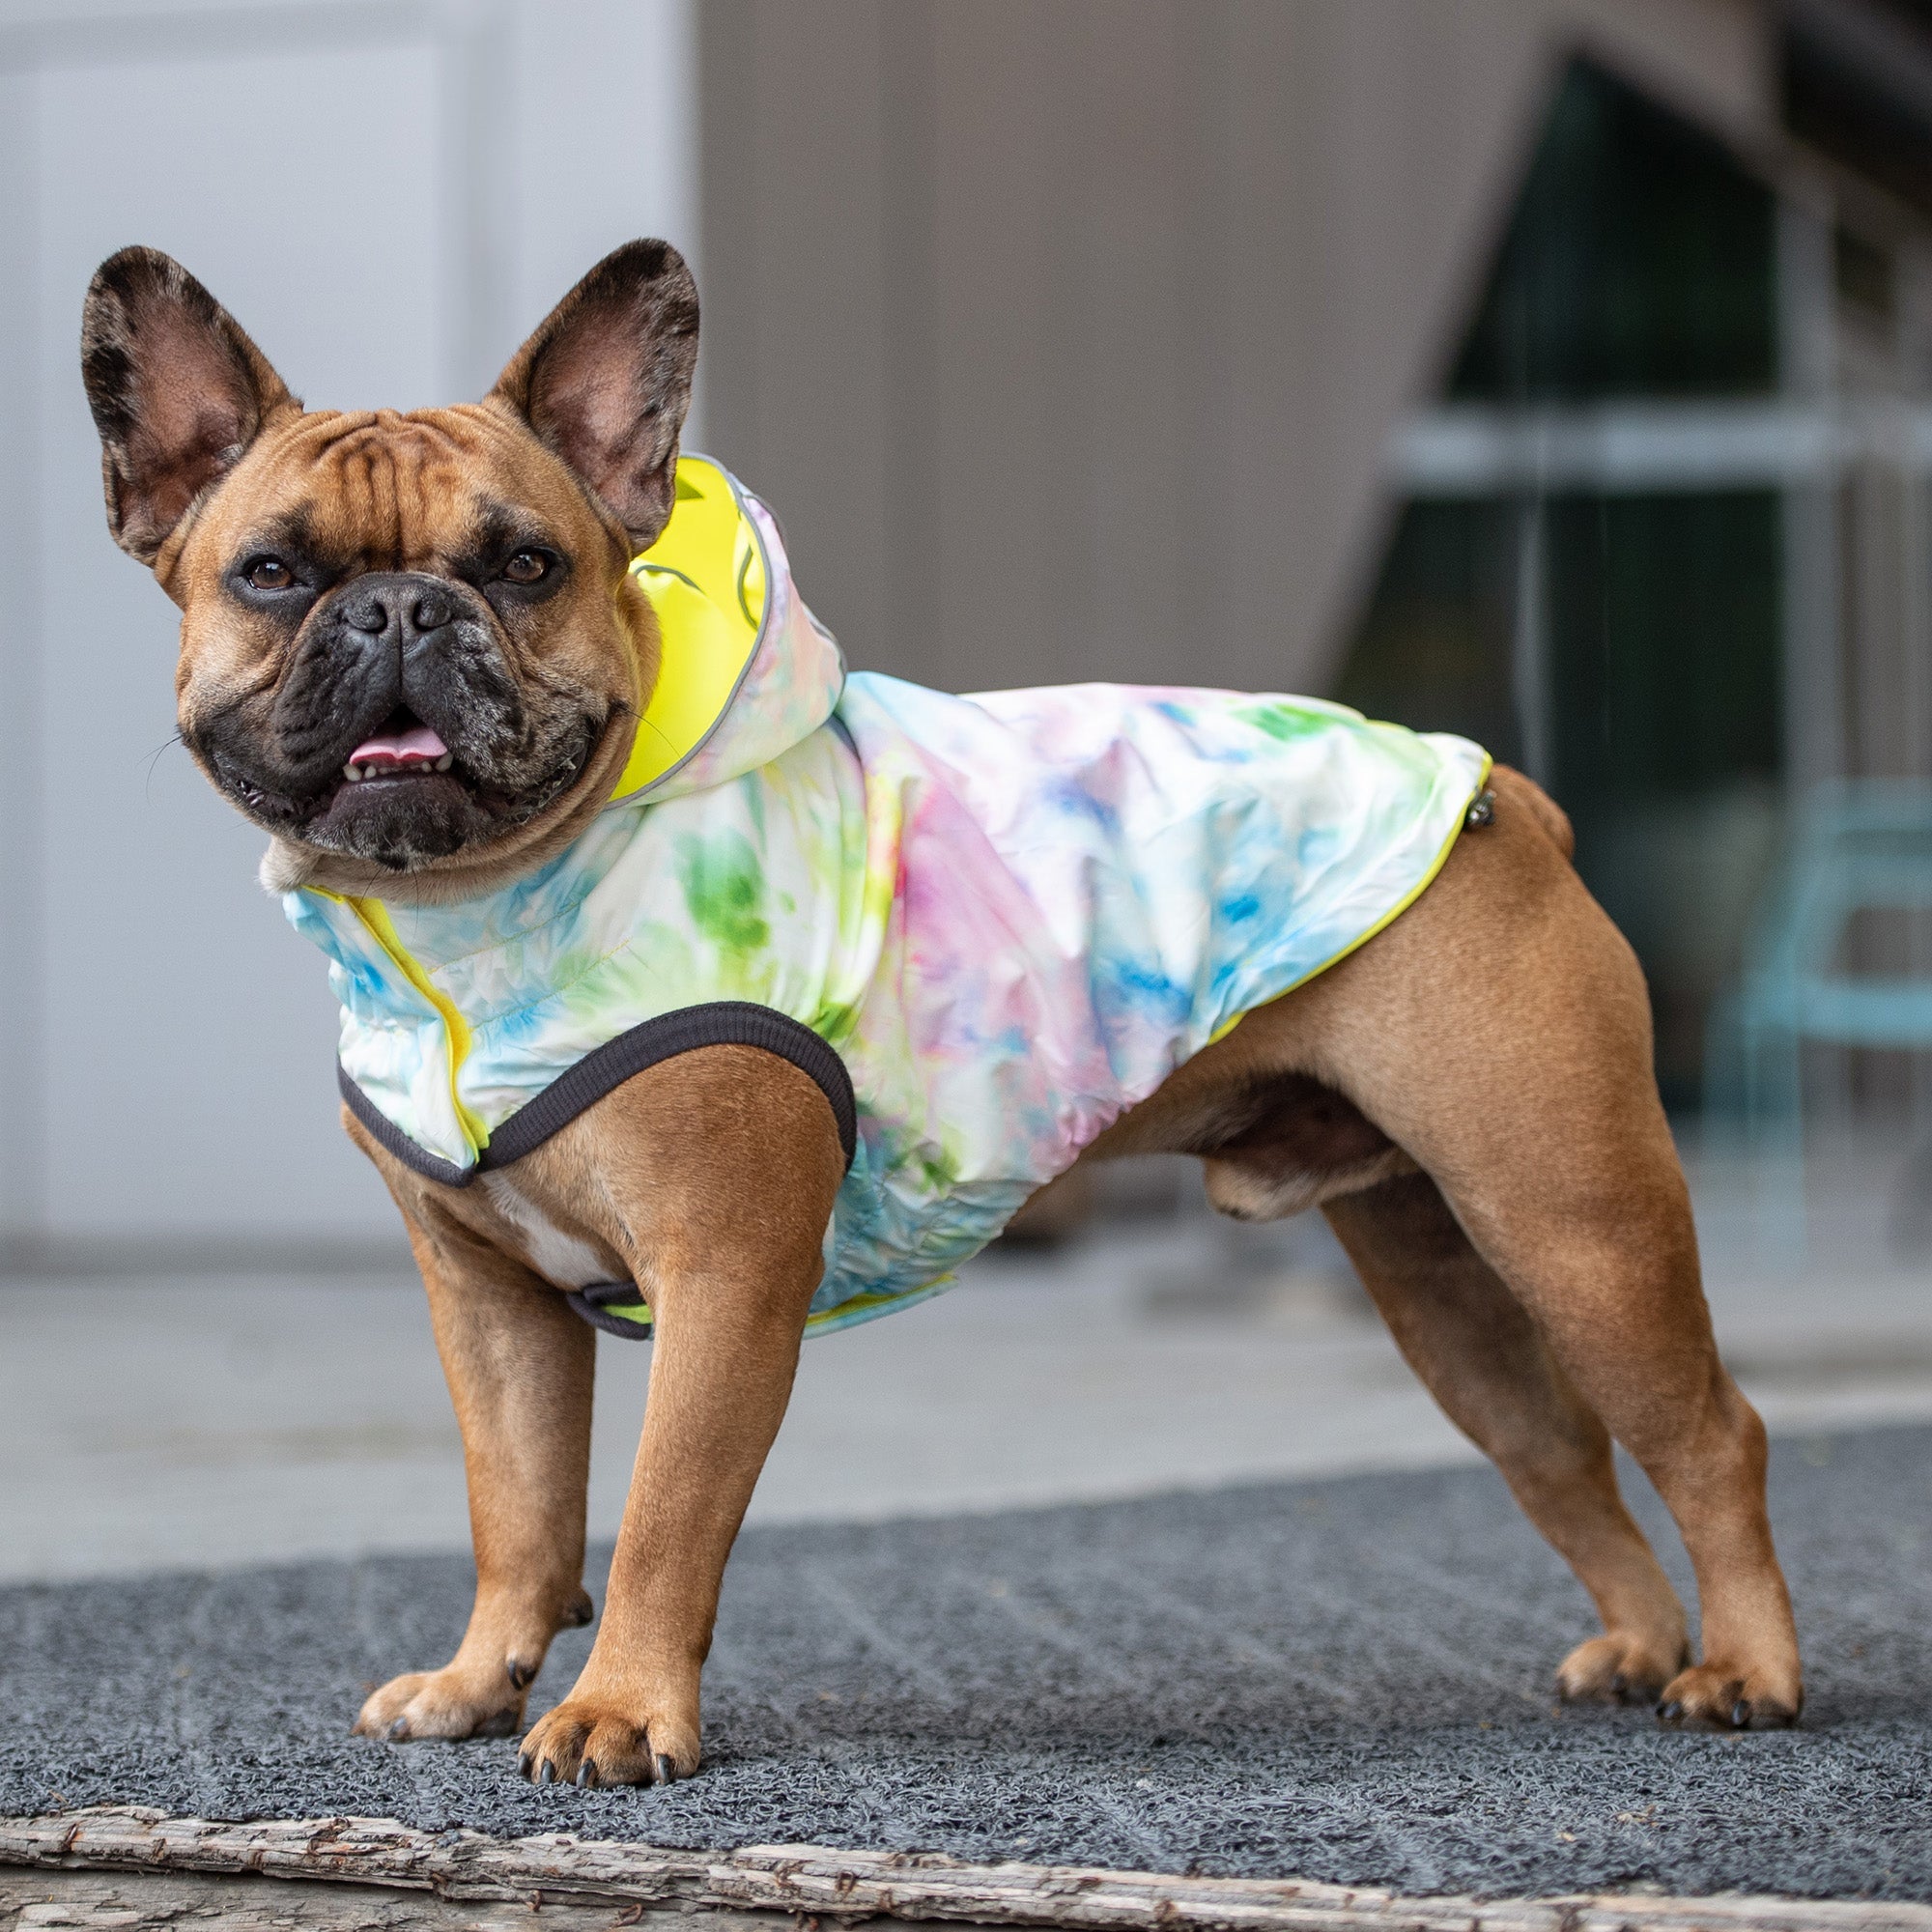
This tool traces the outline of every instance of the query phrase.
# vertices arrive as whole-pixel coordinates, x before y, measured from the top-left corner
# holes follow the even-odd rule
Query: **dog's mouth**
[[[390,869],[405,869],[484,840],[534,818],[557,801],[582,776],[602,735],[598,719],[579,718],[542,752],[507,760],[481,753],[485,766],[507,763],[508,769],[480,771],[469,762],[461,736],[456,744],[407,706],[398,706],[319,782],[280,789],[220,746],[204,743],[202,749],[216,779],[256,819],[287,837],[325,849],[365,858]]]
[[[379,728],[355,746],[334,779],[304,803],[300,823],[304,832],[340,817],[386,816],[399,809],[414,819],[457,810],[467,814],[480,809],[493,818],[501,816],[507,802],[493,794],[487,797],[474,773],[463,765],[440,732],[405,706],[398,706]]]
[[[405,785],[427,804],[436,793],[474,798],[479,788],[472,775],[462,767],[441,734],[405,706],[397,706],[376,730],[355,746],[335,776],[297,796],[270,788],[218,751],[213,758],[221,779],[248,809],[285,830],[298,831],[329,817],[353,794],[357,807],[398,797]]]

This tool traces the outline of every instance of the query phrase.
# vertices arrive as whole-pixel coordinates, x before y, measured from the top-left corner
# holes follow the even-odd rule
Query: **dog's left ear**
[[[679,252],[664,241],[636,241],[608,255],[572,290],[513,356],[492,393],[523,416],[542,441],[574,469],[625,524],[635,554],[650,547],[669,519],[675,497],[675,463],[696,358],[699,306],[695,280]]]

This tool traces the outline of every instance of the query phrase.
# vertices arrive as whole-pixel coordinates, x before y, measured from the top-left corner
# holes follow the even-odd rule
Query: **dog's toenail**
[[[406,1739],[409,1733],[409,1725],[406,1718],[400,1717],[388,1727],[387,1736],[391,1741]]]
[[[595,1615],[594,1604],[588,1593],[581,1591],[578,1597],[566,1611],[566,1621],[569,1627],[584,1627],[592,1621]]]
[[[530,1779],[533,1760],[529,1753],[525,1752],[519,1754],[518,1763],[519,1774],[526,1779]]]
[[[677,1776],[674,1764],[667,1754],[657,1754],[654,1759],[654,1769],[657,1782],[668,1787],[676,1781]]]
[[[575,1782],[581,1788],[588,1789],[597,1786],[599,1778],[598,1769],[594,1761],[586,1759],[581,1765]]]
[[[536,1781],[540,1784],[547,1785],[555,1781],[555,1770],[554,1764],[546,1759],[540,1768]]]
[[[1656,1715],[1660,1719],[1668,1722],[1682,1719],[1684,1708],[1681,1700],[1671,1699],[1660,1703],[1656,1708]]]
[[[506,1660],[506,1673],[513,1687],[519,1690],[526,1688],[533,1680],[537,1672],[537,1666],[515,1659]]]
[[[1747,1701],[1741,1699],[1734,1704],[1730,1716],[1730,1720],[1733,1727],[1741,1730],[1748,1728],[1751,1715],[1750,1707]]]

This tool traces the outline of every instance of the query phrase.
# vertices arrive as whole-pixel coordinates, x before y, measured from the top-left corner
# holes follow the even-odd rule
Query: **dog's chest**
[[[492,1206],[515,1233],[517,1252],[532,1269],[555,1285],[576,1290],[619,1277],[591,1242],[562,1227],[504,1173],[493,1172],[478,1176],[478,1183]]]

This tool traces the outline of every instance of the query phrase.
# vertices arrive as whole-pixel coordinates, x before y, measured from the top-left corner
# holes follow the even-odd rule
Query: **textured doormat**
[[[448,1655],[468,1614],[470,1570],[460,1558],[398,1558],[0,1590],[0,1817],[114,1804],[206,1819],[391,1818],[424,1833],[464,1826],[504,1839],[550,1833],[714,1851],[789,1843],[1181,1874],[1305,1879],[1419,1893],[1553,1894],[1641,1885],[1668,1889],[1932,1900],[1932,1429],[1779,1442],[1773,1457],[1774,1512],[1806,1645],[1810,1702],[1801,1730],[1732,1738],[1664,1733],[1640,1710],[1556,1709],[1548,1689],[1555,1661],[1595,1627],[1580,1591],[1486,1469],[1363,1477],[921,1522],[749,1531],[732,1559],[706,1690],[706,1770],[668,1791],[533,1790],[514,1776],[515,1741],[389,1747],[346,1734],[367,1685]],[[566,1691],[591,1634],[561,1637],[532,1697],[532,1714]],[[1637,1504],[1685,1588],[1685,1569],[1653,1498]]]

